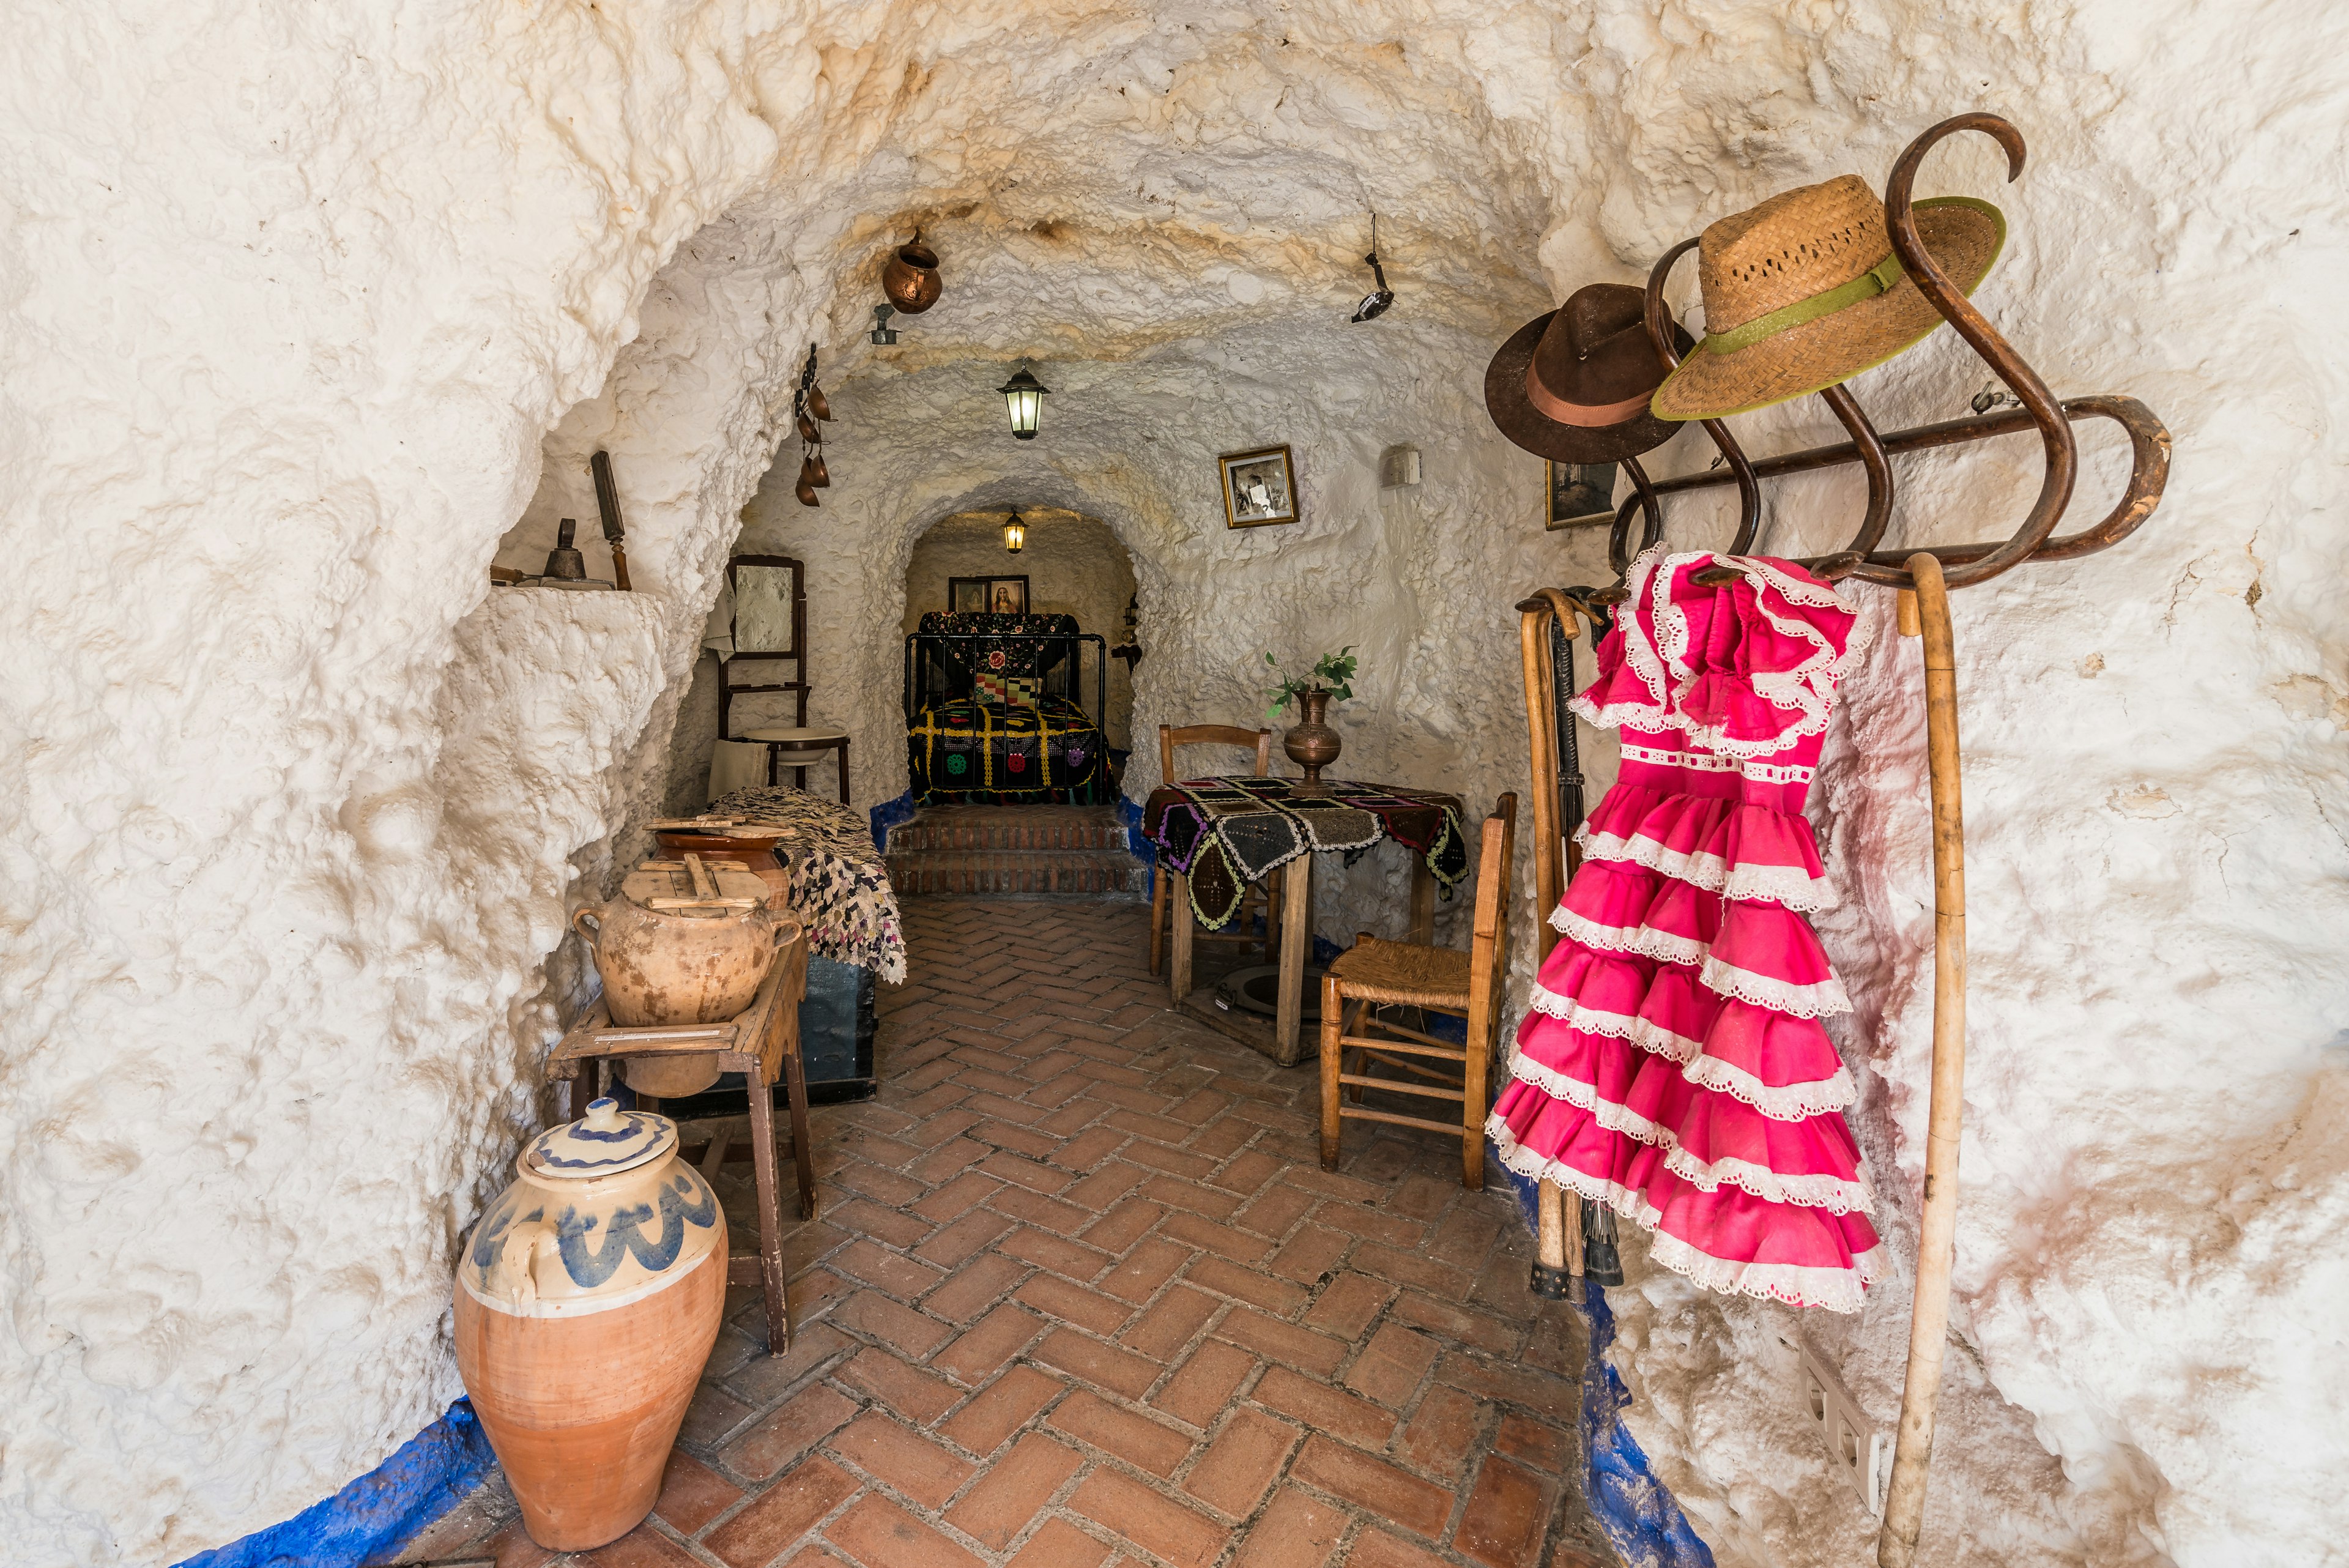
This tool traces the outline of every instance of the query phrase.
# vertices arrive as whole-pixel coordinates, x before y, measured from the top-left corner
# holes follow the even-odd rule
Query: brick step
[[[999,852],[1112,850],[1123,851],[1127,838],[1123,817],[1115,806],[1000,806],[968,805],[924,807],[910,821],[889,829],[887,848],[893,857],[899,852],[967,851]]]
[[[952,849],[898,850],[902,828],[893,831],[885,865],[897,896],[1004,896],[1139,899],[1148,895],[1147,867],[1122,848],[1010,851]]]

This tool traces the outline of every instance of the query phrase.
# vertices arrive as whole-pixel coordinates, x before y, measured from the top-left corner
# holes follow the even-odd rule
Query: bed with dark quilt
[[[1102,659],[1100,637],[1081,633],[1072,616],[928,612],[906,639],[905,705],[912,794],[916,804],[1102,804],[1112,794],[1107,743],[1096,720],[1081,703],[1083,644],[1094,644],[1097,667]]]

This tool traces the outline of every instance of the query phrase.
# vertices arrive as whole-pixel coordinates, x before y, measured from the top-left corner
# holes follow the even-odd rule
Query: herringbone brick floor
[[[1504,1192],[1462,1189],[1455,1147],[1421,1134],[1350,1132],[1341,1172],[1319,1168],[1313,1071],[1283,1069],[1173,1012],[1144,965],[1145,909],[915,898],[905,905],[912,981],[883,994],[882,1092],[874,1102],[816,1111],[821,1216],[789,1239],[795,1344],[784,1358],[768,1357],[759,1302],[738,1291],[652,1519],[623,1541],[566,1561],[589,1565],[849,1568],[1565,1568],[1611,1561],[1582,1507],[1574,1424],[1584,1340],[1575,1314],[1527,1293],[1526,1241]],[[533,1568],[554,1560],[523,1535],[508,1496],[492,1487],[410,1542],[400,1559]],[[728,1176],[730,1224],[749,1234],[748,1182]]]

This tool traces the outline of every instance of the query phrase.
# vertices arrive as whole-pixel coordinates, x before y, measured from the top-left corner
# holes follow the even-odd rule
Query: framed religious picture
[[[1571,464],[1552,461],[1547,462],[1545,527],[1549,530],[1612,524],[1615,512],[1613,494],[1617,473],[1617,464]]]
[[[1300,518],[1290,447],[1287,444],[1218,457],[1223,499],[1229,528],[1294,523]]]
[[[953,613],[1028,614],[1029,607],[1029,577],[1025,576],[982,577],[949,577],[949,611]]]

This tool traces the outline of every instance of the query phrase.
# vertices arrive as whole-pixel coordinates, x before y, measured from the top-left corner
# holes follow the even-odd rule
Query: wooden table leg
[[[850,804],[849,772],[849,739],[843,736],[837,749],[840,804],[846,805]]]
[[[1284,870],[1277,869],[1269,874],[1266,890],[1265,905],[1267,928],[1263,959],[1268,963],[1277,963],[1281,929],[1281,906],[1285,898]]]
[[[1435,888],[1435,879],[1419,851],[1406,849],[1412,859],[1412,882],[1410,897],[1410,925],[1407,940],[1424,945],[1432,945]]]
[[[815,1186],[812,1169],[808,1095],[802,1057],[795,1040],[784,1054],[784,1071],[794,1163],[799,1189],[801,1217],[804,1221],[816,1219]]]
[[[1312,948],[1313,924],[1311,899],[1313,857],[1309,852],[1288,863],[1283,868],[1285,882],[1276,1030],[1276,1062],[1282,1066],[1295,1065],[1300,1055],[1301,1006],[1305,969]]]
[[[1168,901],[1171,928],[1171,951],[1168,964],[1170,990],[1174,1005],[1179,1006],[1188,995],[1192,986],[1193,919],[1185,875],[1162,864],[1162,868],[1168,880]]]
[[[790,1330],[784,1267],[781,1255],[778,1183],[775,1169],[776,1156],[771,1085],[752,1083],[749,1096],[759,1229],[759,1251],[761,1282],[770,1333],[770,1355],[781,1356],[789,1348]],[[754,1071],[748,1075],[754,1080],[760,1075]]]

